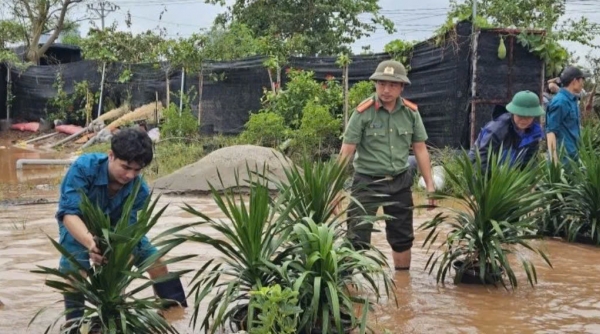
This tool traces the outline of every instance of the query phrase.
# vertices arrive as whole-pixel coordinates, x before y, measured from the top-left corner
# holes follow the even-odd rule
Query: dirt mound
[[[285,178],[284,168],[288,167],[292,162],[280,153],[273,149],[250,145],[236,145],[216,150],[195,163],[184,167],[169,175],[156,180],[153,185],[155,192],[159,193],[182,194],[202,194],[210,191],[209,183],[218,190],[228,189],[236,185],[235,174],[239,176],[240,186],[248,187],[247,179],[248,179],[247,166],[250,170],[262,172],[265,164],[271,179],[279,180]],[[275,190],[274,184],[269,184],[270,189]],[[220,173],[223,185],[219,179]]]

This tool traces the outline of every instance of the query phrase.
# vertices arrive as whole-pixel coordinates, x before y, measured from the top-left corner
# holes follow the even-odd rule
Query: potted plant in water
[[[221,193],[210,184],[212,197],[220,209],[230,221],[216,220],[188,205],[183,209],[203,220],[193,225],[219,233],[220,237],[213,237],[207,232],[194,231],[185,238],[192,242],[210,246],[220,254],[220,259],[211,259],[197,271],[193,279],[190,294],[195,295],[195,303],[192,318],[193,328],[200,320],[200,329],[214,333],[230,319],[241,329],[249,329],[254,318],[254,308],[250,303],[250,293],[281,282],[281,276],[276,268],[289,258],[294,249],[281,247],[286,242],[290,231],[284,227],[285,216],[276,215],[268,187],[267,179],[254,177],[255,171],[247,169],[250,186],[247,203],[242,194],[238,175],[234,176],[237,187],[228,189]],[[207,300],[206,313],[200,318],[200,309]],[[217,291],[212,297],[208,294]]]
[[[285,177],[281,180],[273,180],[279,189],[278,201],[281,205],[280,215],[288,217],[287,222],[293,230],[288,242],[298,249],[291,261],[286,262],[282,274],[298,293],[300,306],[304,310],[299,323],[299,333],[346,333],[360,323],[365,327],[369,300],[358,295],[353,295],[350,290],[351,285],[357,293],[372,293],[378,300],[384,293],[389,298],[394,285],[387,272],[388,265],[386,257],[374,247],[355,251],[346,236],[345,221],[345,208],[335,212],[336,198],[357,201],[350,195],[344,195],[344,185],[347,177],[346,168],[335,160],[311,162],[305,158],[300,167],[293,165],[284,168]],[[364,304],[362,321],[355,316],[354,307]],[[371,220],[377,217],[362,217]]]
[[[447,199],[456,202],[461,209],[447,208],[451,213],[439,213],[432,219],[424,223],[420,228],[429,231],[423,245],[428,247],[428,251],[435,246],[437,240],[442,240],[438,251],[434,251],[425,266],[431,274],[437,267],[437,283],[443,282],[452,267],[456,272],[454,282],[494,284],[500,283],[507,288],[503,273],[507,276],[509,285],[513,288],[517,287],[518,282],[509,260],[509,255],[517,253],[517,246],[530,250],[540,255],[550,267],[551,263],[544,252],[531,245],[528,240],[538,238],[536,220],[544,200],[548,194],[533,191],[540,172],[540,165],[533,161],[521,170],[511,166],[509,162],[496,155],[491,154],[488,158],[489,163],[487,171],[482,168],[481,159],[477,154],[474,165],[465,151],[456,159],[462,171],[461,176],[446,168],[446,175],[457,186],[463,188],[455,194],[434,194],[434,198],[441,200]],[[522,258],[521,262],[529,283],[533,286],[537,281],[535,267],[528,258]]]
[[[152,216],[159,197],[152,202],[150,196],[139,213],[137,221],[130,225],[129,220],[134,201],[140,188],[141,183],[137,181],[126,202],[119,220],[116,226],[111,226],[111,219],[82,193],[81,211],[87,227],[97,237],[108,264],[94,267],[87,276],[81,273],[87,272],[58,242],[49,238],[57,250],[67,258],[79,271],[67,274],[55,269],[41,266],[32,272],[55,277],[46,281],[46,285],[63,294],[81,293],[88,304],[83,307],[84,315],[68,328],[67,332],[112,333],[174,333],[178,332],[156,311],[161,309],[165,301],[153,297],[147,298],[137,298],[139,293],[155,284],[179,277],[188,271],[177,271],[155,280],[151,280],[145,276],[145,272],[159,259],[164,257],[175,247],[186,240],[179,238],[165,238],[187,227],[183,225],[164,231],[153,240],[155,246],[160,247],[157,253],[135,268],[131,256],[139,242],[156,223],[165,210],[166,206]],[[164,263],[173,263],[184,260],[193,256],[181,256],[170,259]],[[61,318],[62,314],[52,325],[48,326],[47,332],[51,330]],[[145,281],[140,286],[133,288],[132,283],[138,281]],[[44,309],[43,308],[32,318],[31,324]]]
[[[286,281],[291,283],[294,291],[298,292],[299,305],[304,311],[300,318],[298,332],[307,334],[328,333],[349,333],[360,324],[360,333],[366,333],[366,319],[371,302],[368,297],[360,295],[374,296],[377,301],[384,295],[389,298],[393,293],[394,284],[387,271],[388,266],[385,256],[375,249],[354,250],[348,238],[339,237],[342,226],[339,221],[328,224],[318,224],[310,218],[304,218],[302,222],[293,225],[294,239],[301,247],[295,258],[284,265],[283,273],[286,277]],[[362,316],[357,316],[354,309],[362,305]],[[353,287],[358,293],[351,292],[349,287]],[[356,277],[346,274],[353,271]]]
[[[565,204],[563,207],[564,215],[570,217],[566,236],[568,240],[583,243],[596,245],[600,245],[600,160],[598,156],[600,149],[596,144],[599,140],[595,137],[599,135],[587,129],[583,133],[579,151],[580,164],[573,162],[570,166],[571,173],[573,180],[570,194],[565,200]],[[599,127],[594,127],[593,129],[599,129]]]
[[[288,188],[298,184],[303,176],[298,173],[300,169],[287,170],[288,179],[278,183],[279,195],[271,199],[268,188],[269,181],[264,168],[262,174],[248,169],[250,189],[247,204],[242,195],[234,195],[234,189],[226,190],[222,195],[211,185],[212,198],[231,222],[224,222],[215,220],[189,206],[185,210],[203,219],[197,225],[219,233],[221,238],[210,237],[208,232],[194,232],[188,237],[189,241],[210,245],[221,254],[221,258],[209,260],[196,274],[191,292],[196,295],[196,302],[192,319],[194,328],[199,319],[203,330],[213,333],[229,319],[240,328],[251,332],[261,310],[256,309],[250,301],[252,292],[277,285],[284,289],[291,289],[298,294],[298,305],[303,309],[297,333],[317,333],[319,329],[328,334],[334,326],[344,332],[358,323],[353,306],[367,304],[366,298],[350,294],[349,287],[352,283],[362,289],[361,281],[355,281],[346,272],[354,271],[366,281],[365,285],[379,297],[380,291],[378,281],[385,285],[385,292],[389,296],[393,283],[386,272],[387,264],[385,256],[376,250],[355,251],[344,237],[342,225],[334,217],[330,192],[308,192],[319,195],[307,200],[307,192],[301,191],[294,193]],[[317,167],[313,169],[305,169],[310,175],[306,178],[323,181],[305,184],[305,189],[316,186],[326,189],[328,184],[333,186],[330,178],[322,177],[324,169]],[[207,302],[207,311],[203,318],[199,318],[199,311],[203,302]],[[325,208],[321,211],[309,209],[311,206]],[[314,216],[324,220],[315,224]],[[316,213],[305,217],[306,212]],[[217,292],[209,297],[212,290]]]

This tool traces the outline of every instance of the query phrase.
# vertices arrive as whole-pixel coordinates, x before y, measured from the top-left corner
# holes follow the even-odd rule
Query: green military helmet
[[[392,60],[387,60],[380,63],[377,67],[374,74],[370,76],[370,80],[379,81],[401,82],[410,85],[411,83],[407,76],[407,72],[404,66],[400,62]]]
[[[506,107],[509,112],[516,115],[526,117],[537,117],[546,114],[540,103],[540,99],[538,95],[533,92],[526,90],[528,91],[521,91],[515,94],[512,100]]]

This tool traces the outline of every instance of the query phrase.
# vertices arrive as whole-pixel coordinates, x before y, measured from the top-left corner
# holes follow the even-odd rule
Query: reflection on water
[[[21,183],[30,183],[32,182],[40,184],[57,178],[64,174],[65,170],[65,166],[57,166],[25,165],[22,170],[17,170],[16,165],[17,160],[22,159],[55,159],[62,158],[62,154],[55,152],[43,152],[15,147],[8,143],[0,143],[0,184],[4,184],[15,185]]]
[[[376,333],[430,333],[600,333],[600,285],[596,281],[600,274],[600,249],[552,240],[542,241],[554,265],[554,269],[549,268],[536,258],[539,283],[534,289],[527,285],[525,276],[519,268],[515,267],[521,285],[515,292],[480,286],[453,285],[450,281],[444,286],[436,285],[435,278],[423,270],[429,255],[420,247],[425,237],[425,233],[417,231],[411,271],[394,273],[397,287],[398,308],[392,303],[385,303],[376,307],[369,323]],[[62,303],[52,304],[61,297],[43,285],[43,277],[29,273],[36,265],[57,266],[59,256],[45,236],[57,237],[57,227],[54,218],[55,205],[37,205],[29,208],[25,219],[19,207],[0,208],[0,298],[6,305],[0,312],[0,333],[42,333],[61,311]],[[184,199],[171,197],[162,197],[159,206],[172,202],[157,226],[151,233],[151,237],[178,224],[196,221],[191,217],[183,215],[179,207],[183,199],[202,211],[218,214],[218,210],[209,198]],[[172,266],[172,270],[198,268],[216,254],[208,249],[191,244],[185,244],[174,249],[172,256],[199,254],[196,258]],[[168,316],[181,333],[193,333],[192,329],[188,327],[191,312],[189,308],[184,314],[174,314]],[[50,310],[45,313],[26,331],[26,326],[34,314],[43,306],[50,306]],[[374,237],[374,243],[389,255],[389,248],[383,234],[377,233]],[[183,278],[184,287],[190,283],[191,273]],[[415,228],[423,222],[424,218],[415,219]],[[148,297],[152,291],[145,291]]]

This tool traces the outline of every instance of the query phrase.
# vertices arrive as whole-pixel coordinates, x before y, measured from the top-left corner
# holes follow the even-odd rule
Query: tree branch
[[[38,54],[41,55],[45,53],[58,37],[62,30],[66,14],[71,5],[74,5],[83,1],[84,0],[64,0],[61,9],[59,17],[54,30],[50,37],[38,51]]]

